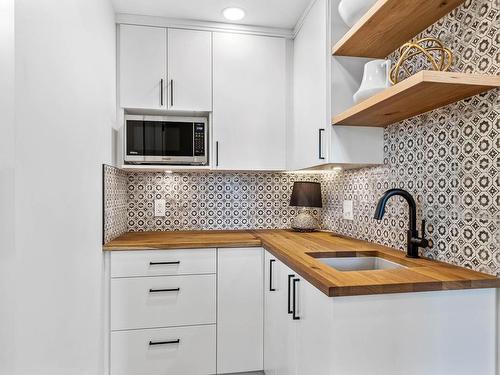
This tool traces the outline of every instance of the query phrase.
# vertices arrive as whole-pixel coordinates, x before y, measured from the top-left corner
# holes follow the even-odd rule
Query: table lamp
[[[297,216],[292,221],[291,226],[294,231],[311,232],[319,229],[319,224],[317,219],[313,217],[307,208],[315,207],[322,208],[321,183],[315,182],[297,181],[299,182],[294,182],[292,193],[290,201],[290,206],[301,207]]]

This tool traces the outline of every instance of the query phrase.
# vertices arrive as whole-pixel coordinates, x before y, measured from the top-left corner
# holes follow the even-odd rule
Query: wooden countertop
[[[258,247],[262,245],[261,240],[251,231],[172,231],[168,232],[128,232],[111,241],[104,245],[103,249],[106,251],[127,250],[166,249],[199,248],[230,247]]]
[[[299,233],[287,230],[259,230],[255,231],[187,231],[165,232],[143,232],[127,233],[108,243],[102,248],[106,251],[127,250],[196,248],[211,247],[263,247],[296,272],[327,295],[333,297],[393,293],[482,288],[500,288],[500,278],[441,262],[424,258],[416,259],[406,258],[404,252],[380,245],[327,232]],[[341,257],[343,256],[377,256],[403,265],[408,268],[368,271],[357,271],[341,272],[318,261],[317,257]]]

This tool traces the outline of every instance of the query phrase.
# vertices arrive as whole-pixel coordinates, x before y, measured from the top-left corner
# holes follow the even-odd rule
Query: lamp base
[[[311,215],[307,210],[302,210],[296,217],[292,219],[291,227],[294,231],[303,232],[313,232],[319,230],[319,225],[318,220]]]

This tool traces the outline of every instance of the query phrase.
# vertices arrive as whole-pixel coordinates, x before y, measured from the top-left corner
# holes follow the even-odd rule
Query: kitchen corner
[[[175,362],[164,357],[163,365],[177,368],[195,353],[200,356],[196,364],[189,366],[192,371],[222,374],[264,370],[272,373],[273,369],[290,366],[301,369],[300,374],[356,371],[360,373],[387,365],[397,352],[398,360],[390,365],[391,371],[408,367],[421,374],[426,367],[454,369],[454,373],[468,374],[478,369],[482,373],[493,369],[495,326],[496,288],[500,287],[500,278],[425,258],[408,258],[399,250],[323,231],[306,233],[280,229],[268,230],[129,232],[105,244],[109,290],[111,368],[114,373],[155,369],[143,340],[150,340],[150,345],[184,345],[176,351]],[[454,361],[459,350],[474,351],[481,363]],[[413,351],[403,350],[409,338],[418,348],[418,357]],[[446,342],[451,351],[433,355]],[[133,355],[128,367],[124,367],[125,355]],[[364,359],[353,364],[361,351]],[[466,335],[461,329],[465,323],[469,327]],[[388,352],[387,346],[396,346]]]
[[[500,0],[0,0],[0,109],[0,302],[0,375],[423,375],[500,375]]]

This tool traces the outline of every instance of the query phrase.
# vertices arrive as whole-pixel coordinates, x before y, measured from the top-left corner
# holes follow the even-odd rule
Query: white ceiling
[[[246,16],[243,20],[234,22],[238,24],[283,28],[293,28],[301,15],[312,0],[112,0],[116,13],[124,13],[196,20],[219,22],[229,22],[222,16],[221,12],[224,8],[233,6],[242,8],[246,11]]]

